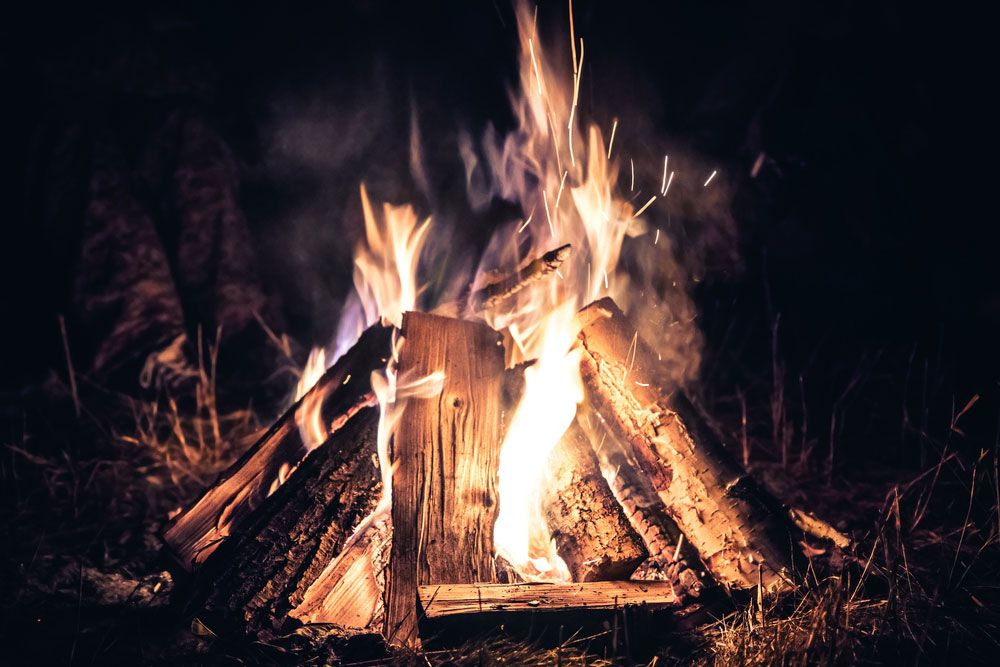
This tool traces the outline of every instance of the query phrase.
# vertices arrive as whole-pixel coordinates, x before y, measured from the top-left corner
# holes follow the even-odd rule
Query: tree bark
[[[579,340],[582,350],[581,370],[590,404],[629,449],[638,466],[654,486],[667,511],[699,553],[715,580],[731,589],[748,589],[759,585],[770,592],[792,589],[801,556],[790,520],[782,505],[740,468],[708,430],[700,427],[698,414],[679,390],[670,395],[660,374],[657,355],[640,339],[636,330],[610,298],[605,298],[581,310]]]
[[[326,439],[321,433],[332,434],[359,410],[376,404],[370,382],[371,371],[386,367],[391,329],[377,324],[364,332],[356,344],[324,374],[314,387],[297,402],[238,460],[228,469],[191,505],[167,524],[163,537],[169,554],[185,569],[193,570],[209,556],[291,473],[318,442],[305,442],[300,425],[308,419],[319,404],[320,442]]]
[[[311,453],[291,478],[245,521],[238,534],[226,541],[203,565],[198,578],[210,583],[204,607],[208,616],[224,628],[235,628],[264,635],[282,628],[291,610],[301,603],[307,590],[331,560],[336,557],[355,528],[376,506],[381,494],[381,484],[376,452],[379,409],[370,406],[355,415],[322,446]]]
[[[640,536],[636,533],[601,473],[597,459],[583,430],[574,422],[552,452],[548,463],[549,477],[542,500],[542,511],[559,553],[565,562],[575,582],[626,579],[649,554]]]
[[[414,646],[419,644],[417,586],[425,584],[495,582],[493,530],[497,512],[497,474],[501,436],[504,353],[499,334],[483,324],[418,313],[404,313],[398,371],[399,381],[414,380],[438,372],[444,372],[443,391],[433,398],[411,398],[403,409],[392,443],[393,481],[392,514],[393,534],[387,592],[385,637],[391,642]]]

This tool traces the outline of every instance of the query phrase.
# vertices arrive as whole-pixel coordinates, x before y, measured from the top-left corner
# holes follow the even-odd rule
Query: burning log
[[[370,383],[371,372],[384,367],[388,354],[391,328],[376,324],[363,333],[357,343],[326,372],[312,389],[289,409],[247,452],[228,469],[188,508],[169,522],[164,531],[164,540],[172,557],[186,569],[193,569],[205,560],[277,486],[281,484],[310,451],[338,429],[354,414],[375,402]],[[317,441],[308,443],[304,438],[302,425],[314,420],[318,432],[307,436]]]
[[[381,480],[376,457],[376,445],[379,410],[368,406],[349,419],[325,444],[308,455],[293,476],[244,522],[238,534],[226,541],[199,569],[199,579],[209,583],[205,601],[206,615],[225,628],[235,628],[264,636],[280,630],[292,610],[302,603],[307,591],[329,562],[336,557],[355,528],[376,506],[381,494]]]
[[[496,484],[501,440],[504,352],[499,334],[483,324],[408,311],[403,318],[398,378],[418,378],[444,372],[443,390],[438,397],[410,399],[401,416],[393,441],[392,545],[386,600],[386,638],[395,643],[418,645],[417,585],[496,582],[493,531],[498,506]]]
[[[576,582],[626,579],[648,555],[643,539],[636,533],[601,473],[597,459],[583,430],[574,422],[551,454],[549,460],[550,477],[542,502],[543,515],[555,541],[558,553],[562,557]]]
[[[633,578],[643,580],[663,580],[672,581],[679,596],[684,601],[699,598],[705,590],[713,586],[697,553],[668,514],[656,491],[635,467],[615,437],[601,426],[601,436],[597,438],[593,422],[597,415],[587,414],[582,418],[577,417],[580,428],[590,435],[591,440],[599,443],[596,453],[602,470],[606,471],[609,486],[636,532],[641,535],[650,556],[633,574]]]
[[[569,244],[565,244],[534,259],[513,273],[502,277],[473,292],[471,299],[471,308],[473,312],[478,312],[492,308],[543,277],[556,271],[571,254],[573,247]]]
[[[793,526],[780,504],[735,463],[709,431],[698,427],[698,415],[680,391],[670,396],[658,378],[658,360],[613,301],[607,297],[583,309],[579,314],[582,373],[589,401],[623,443],[627,445],[638,466],[651,481],[670,516],[701,555],[703,561],[718,582],[732,589],[748,589],[759,585],[771,592],[791,589],[799,558]]]

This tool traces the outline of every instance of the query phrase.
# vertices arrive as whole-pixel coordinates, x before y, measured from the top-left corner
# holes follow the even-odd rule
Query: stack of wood
[[[787,510],[733,461],[682,393],[665,384],[656,355],[609,298],[580,310],[578,341],[587,401],[551,456],[541,508],[558,550],[573,578],[572,584],[539,584],[519,581],[495,553],[492,533],[498,510],[497,469],[505,428],[518,401],[520,367],[507,368],[503,336],[481,322],[414,312],[404,314],[395,364],[398,378],[444,373],[440,394],[408,399],[389,441],[392,476],[391,512],[377,521],[362,521],[376,509],[383,492],[376,446],[380,415],[369,377],[390,359],[390,327],[373,326],[262,439],[193,504],[169,523],[164,536],[169,552],[183,568],[196,573],[199,613],[217,631],[236,630],[267,638],[304,623],[333,623],[347,630],[382,633],[391,643],[418,645],[424,624],[443,618],[493,618],[495,614],[616,610],[631,604],[681,617],[713,598],[708,591],[788,591],[801,571],[800,534]],[[328,439],[309,452],[296,425],[308,405],[320,405]]]

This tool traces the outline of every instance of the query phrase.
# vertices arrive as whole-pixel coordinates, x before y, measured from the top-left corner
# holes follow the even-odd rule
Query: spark
[[[671,184],[674,176],[674,172],[672,171],[671,170],[669,177],[663,190],[664,197],[667,193]]]
[[[630,168],[631,174],[630,187],[630,191],[634,191],[634,183],[635,179],[634,162],[630,156]]]
[[[658,244],[658,240],[660,235],[660,229],[658,228],[657,227],[654,239],[654,245]]]
[[[649,383],[645,383],[637,381],[635,381],[635,384],[641,387],[649,387],[650,385]]]
[[[575,38],[574,17],[572,0],[568,0],[568,7],[569,21],[570,31],[571,47],[574,72],[578,71],[577,55],[575,45]]]
[[[703,187],[707,187],[716,175],[717,174],[717,170],[713,170],[706,181],[705,182]]]
[[[346,385],[351,379],[351,374],[347,374],[343,382],[342,381],[342,385]]]
[[[609,283],[608,274],[606,270],[605,269],[603,273],[604,277],[604,286],[606,290],[609,288]]]
[[[551,217],[547,200],[546,192],[543,190],[542,194],[543,198],[543,202],[546,214],[547,220],[551,235],[555,236],[553,225]]]
[[[680,533],[677,545],[674,554],[673,558],[673,562],[675,562],[679,559],[680,552],[684,537],[683,533]]]
[[[617,126],[618,124],[618,120],[616,117],[613,121],[608,147],[607,158],[610,159]]]
[[[607,436],[607,432],[605,431],[602,436],[601,440],[599,444],[595,449],[595,454],[599,454],[602,449],[605,442]]]
[[[557,197],[554,205],[554,209],[558,212],[559,206],[560,201],[567,175],[568,175],[568,171],[564,171],[563,176],[562,176],[559,189],[557,193]]]
[[[519,234],[531,223],[532,219],[532,215],[529,215],[522,225],[518,228],[517,233]]]
[[[529,50],[531,58],[536,79],[538,94],[540,98],[542,95],[541,79],[537,62],[535,57],[532,40],[529,38],[528,42],[529,44]]]
[[[756,178],[759,174],[764,162],[765,158],[765,154],[762,150],[756,158],[755,162],[752,166],[750,173],[751,178]]]
[[[654,195],[633,215],[633,218],[637,218],[658,198]]]
[[[573,100],[567,126],[568,136],[568,144],[571,160],[571,164],[575,167],[575,157],[573,149],[573,132],[575,116],[575,112],[578,101],[580,81],[582,77],[582,67],[584,59],[584,43],[582,38],[580,38],[580,50],[578,67],[575,71],[574,78],[574,85]]]
[[[663,173],[661,182],[661,186],[660,190],[661,194],[665,194],[666,189],[667,185],[667,172],[669,156],[665,155],[664,159],[663,168]]]
[[[557,270],[556,268],[555,272],[557,276],[558,276],[560,280],[564,280],[564,277],[558,268]]]

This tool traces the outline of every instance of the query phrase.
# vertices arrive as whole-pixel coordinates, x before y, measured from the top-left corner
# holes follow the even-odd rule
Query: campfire
[[[550,612],[570,620],[576,612],[613,613],[626,607],[681,622],[752,597],[796,589],[804,571],[803,533],[844,546],[845,539],[820,520],[783,506],[733,459],[703,411],[691,401],[677,377],[683,351],[662,330],[678,316],[677,299],[653,288],[660,266],[625,266],[621,260],[624,243],[648,243],[669,258],[669,244],[642,216],[684,178],[703,188],[718,187],[721,175],[674,169],[666,157],[657,183],[637,184],[634,164],[616,154],[615,128],[583,127],[578,107],[586,48],[569,18],[569,64],[543,50],[530,9],[519,7],[520,86],[510,95],[519,127],[505,138],[488,131],[479,152],[463,149],[471,195],[503,198],[520,206],[524,216],[497,228],[474,273],[428,291],[421,252],[436,241],[432,219],[422,221],[411,206],[375,205],[362,185],[365,238],[355,253],[354,294],[343,312],[335,344],[312,355],[295,403],[216,483],[170,521],[163,535],[169,555],[195,577],[199,614],[210,627],[269,637],[301,624],[331,623],[348,632],[381,633],[390,643],[415,646],[442,621],[499,623],[510,615]]]

